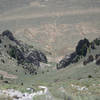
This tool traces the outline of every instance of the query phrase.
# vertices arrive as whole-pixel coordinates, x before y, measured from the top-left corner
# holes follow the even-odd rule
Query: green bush
[[[1,75],[0,78],[2,81],[4,79],[3,75]]]
[[[9,55],[14,58],[16,58],[16,52],[14,48],[10,48]]]
[[[94,41],[94,42],[98,47],[100,44],[100,39],[98,38],[97,37]]]

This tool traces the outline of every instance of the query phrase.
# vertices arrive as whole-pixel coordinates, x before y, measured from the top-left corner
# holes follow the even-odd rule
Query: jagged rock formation
[[[36,50],[32,51],[26,58],[26,61],[29,63],[33,63],[35,65],[40,66],[40,63],[39,62],[47,63],[47,59],[45,55],[40,51],[37,51]]]
[[[10,56],[10,57],[15,59],[17,62],[19,66],[19,64],[23,65],[23,68],[27,69],[31,74],[35,72],[36,74],[36,69],[40,66],[40,62],[47,63],[47,59],[44,53],[39,50],[34,49],[34,47],[32,50],[32,45],[30,49],[30,46],[21,42],[17,40],[16,39],[13,35],[12,32],[11,32],[8,30],[4,31],[0,36],[0,43],[1,43],[0,47],[0,51],[4,51],[2,52],[5,53]]]
[[[57,69],[59,69],[64,68],[73,63],[76,63],[77,62],[82,58],[86,56],[88,52],[91,52],[91,50],[95,50],[98,45],[99,47],[100,43],[100,38],[97,38],[91,42],[89,42],[89,40],[85,38],[85,39],[80,40],[77,45],[76,48],[75,52],[72,53],[64,57],[57,65]],[[87,65],[89,63],[94,61],[94,59],[93,55],[90,55],[90,57],[89,55],[87,59],[83,61],[83,65]],[[96,64],[99,65],[100,61],[99,57],[100,59],[99,55],[100,54],[96,55]]]
[[[64,68],[72,63],[74,63],[78,61],[79,57],[79,55],[78,57],[76,52],[73,52],[72,54],[65,56],[65,58],[60,61],[57,65],[57,69],[59,69]]]
[[[88,49],[90,44],[88,40],[88,39],[85,38],[85,39],[79,41],[77,46],[76,47],[76,51],[71,54],[67,56],[65,56],[65,58],[60,61],[57,65],[57,69],[63,68],[71,64],[71,63],[75,63],[78,62],[79,58],[80,60],[80,56],[86,56],[87,52],[87,48]]]
[[[89,40],[85,38],[85,39],[79,41],[77,46],[76,47],[76,51],[77,55],[82,56],[86,56],[87,52],[88,47],[89,49],[90,44]]]
[[[9,40],[13,41],[18,45],[20,45],[20,42],[15,39],[15,37],[14,37],[12,32],[8,30],[6,30],[2,33],[2,37],[8,37],[9,39]]]

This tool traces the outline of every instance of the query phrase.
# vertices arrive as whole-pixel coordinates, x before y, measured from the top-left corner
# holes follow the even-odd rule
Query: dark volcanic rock
[[[9,54],[10,57],[14,58],[17,62],[18,66],[20,63],[24,69],[28,70],[30,74],[32,74],[36,73],[37,69],[40,65],[40,62],[47,63],[47,59],[44,53],[39,50],[37,50],[31,46],[22,42],[23,41],[18,41],[9,30],[7,30],[3,32],[0,36],[0,42],[2,45],[0,46],[4,49],[3,53]],[[7,38],[7,42],[6,40]]]
[[[88,39],[85,38],[85,39],[79,41],[77,46],[76,47],[76,51],[67,56],[65,56],[65,58],[60,61],[57,65],[57,69],[63,68],[66,67],[71,64],[74,63],[78,62],[78,61],[80,58],[80,56],[86,56],[87,52],[88,47],[89,49],[90,44],[88,40]],[[89,57],[89,59],[90,59],[90,58]]]
[[[47,63],[47,59],[45,55],[45,54],[40,51],[38,51],[38,55],[40,55],[38,57],[40,62]]]
[[[8,30],[7,30],[3,32],[2,35],[3,36],[7,36],[10,40],[14,41],[15,39],[12,33],[13,32],[11,32]]]
[[[5,36],[9,38],[9,40],[13,41],[18,45],[20,45],[19,41],[17,41],[15,37],[14,37],[12,32],[8,30],[5,30],[2,34],[3,37],[5,37]]]
[[[93,55],[90,55],[83,63],[83,65],[87,65],[89,63],[94,61],[94,59]]]
[[[93,41],[91,44],[91,49],[96,49],[95,44]]]
[[[77,46],[76,47],[76,53],[81,56],[86,56],[88,47],[90,46],[90,44],[88,40],[88,39],[85,38],[85,39],[79,41]]]
[[[27,63],[31,63],[37,66],[40,66],[40,61],[39,63],[38,58],[37,60],[34,56],[30,55],[27,57],[26,56],[26,61]]]
[[[57,63],[57,69],[65,68],[67,66],[71,63],[70,59],[67,59],[66,58],[62,59],[59,63],[58,65]]]
[[[60,61],[57,65],[57,69],[65,68],[66,67],[72,63],[75,63],[75,59],[77,55],[76,52],[74,52],[69,55],[65,56],[65,58]]]
[[[29,63],[33,63],[35,65],[40,66],[40,63],[39,62],[47,63],[47,59],[45,55],[46,54],[41,53],[43,52],[38,51],[34,50],[36,51],[32,51],[26,58],[27,62]]]

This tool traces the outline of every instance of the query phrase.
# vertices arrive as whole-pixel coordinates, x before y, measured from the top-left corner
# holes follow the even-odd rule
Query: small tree
[[[3,75],[1,75],[0,78],[2,81],[4,79]]]

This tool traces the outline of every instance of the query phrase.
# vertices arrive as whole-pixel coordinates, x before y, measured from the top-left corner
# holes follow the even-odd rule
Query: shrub
[[[88,75],[88,78],[92,78],[92,75]]]
[[[42,74],[44,74],[44,71],[42,71]]]
[[[6,63],[5,62],[2,58],[1,61],[2,63]]]
[[[24,56],[23,52],[16,46],[12,46],[10,45],[9,49],[8,54],[15,59],[19,61],[17,62],[20,63],[21,61],[21,64],[24,60],[25,59]]]
[[[4,45],[5,48],[8,46]]]
[[[21,84],[23,87],[23,82]]]
[[[2,81],[4,79],[3,75],[1,75],[0,78]]]
[[[97,37],[94,41],[94,42],[98,47],[100,44],[100,39],[98,38]]]
[[[16,58],[16,53],[15,48],[10,48],[10,51],[8,52],[11,57]]]
[[[2,82],[4,82],[5,83],[7,84],[10,83],[6,80]]]
[[[0,38],[0,43],[2,43],[2,40]]]

